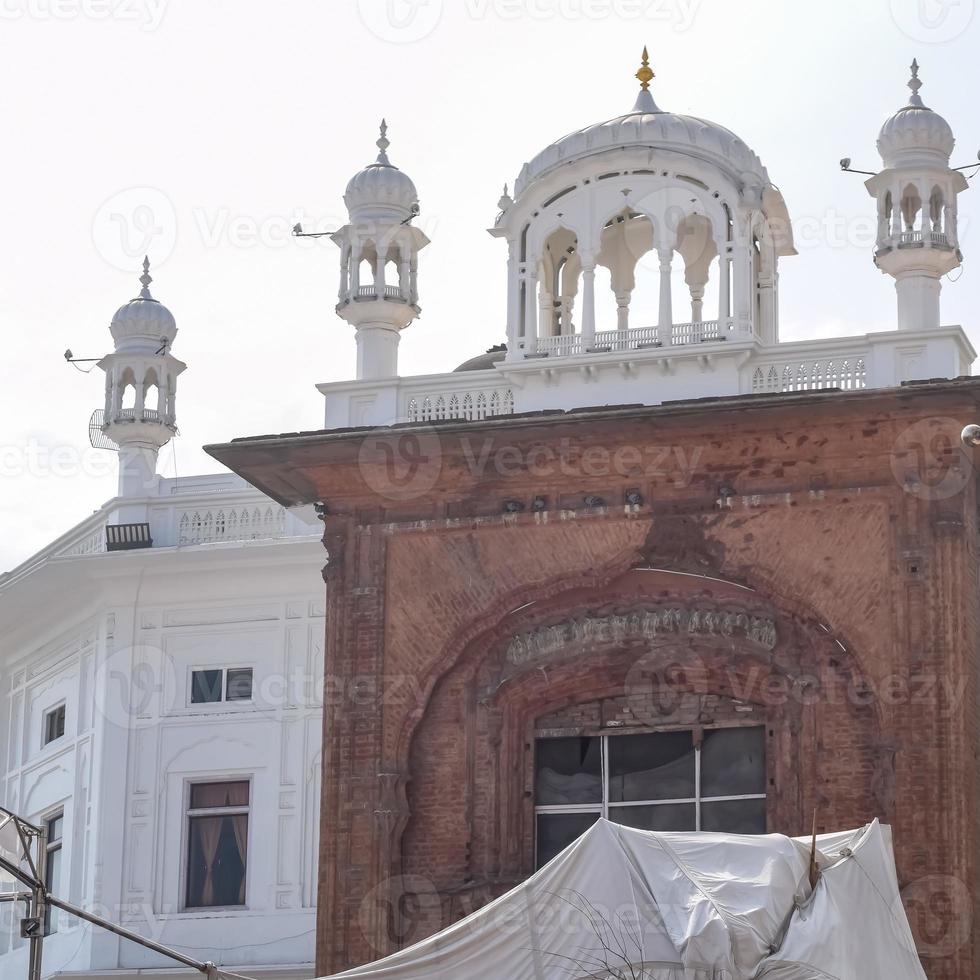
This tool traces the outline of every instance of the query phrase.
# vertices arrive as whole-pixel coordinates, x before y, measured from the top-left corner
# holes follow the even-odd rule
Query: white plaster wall
[[[177,553],[147,551],[83,557],[72,563],[88,582],[104,575],[98,607],[54,640],[0,650],[0,681],[5,718],[0,741],[0,791],[5,804],[34,822],[61,808],[65,811],[62,895],[194,957],[274,978],[311,975],[314,942],[324,620],[320,543],[293,541],[266,548],[199,548]],[[204,911],[183,909],[188,784],[192,782],[247,777],[251,784],[245,909]],[[59,932],[45,941],[45,975],[58,970],[96,979],[114,970],[140,968],[173,970],[175,964],[104,932],[64,921]],[[248,703],[190,704],[190,671],[208,666],[253,667],[253,701]],[[0,977],[26,976],[26,946],[8,936],[17,921],[6,920],[0,930]],[[44,711],[63,700],[66,704],[66,736],[44,750],[40,745]],[[44,632],[79,615],[68,597]],[[33,588],[29,579],[16,588]]]

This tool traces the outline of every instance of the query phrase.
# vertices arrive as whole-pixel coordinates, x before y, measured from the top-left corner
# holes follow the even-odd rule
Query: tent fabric
[[[663,980],[862,980],[875,976],[898,980],[925,980],[899,894],[889,829],[875,822],[857,831],[819,836],[817,858],[822,874],[812,893],[809,884],[810,841],[774,835],[743,836],[708,833],[660,833],[635,830],[602,820],[524,883],[472,915],[424,941],[384,959],[336,976],[369,980],[565,980],[582,977]]]

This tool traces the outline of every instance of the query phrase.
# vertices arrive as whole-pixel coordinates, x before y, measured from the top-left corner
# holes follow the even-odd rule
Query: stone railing
[[[950,243],[947,234],[941,232],[914,230],[903,232],[898,238],[898,243],[899,247],[911,245],[925,244],[945,246],[949,246]]]
[[[152,535],[154,548],[187,546],[280,539],[321,534],[319,525],[311,526],[231,474],[220,474],[212,477],[177,480],[161,479],[157,495],[137,501],[127,501],[127,506],[145,504]],[[120,501],[109,501],[101,510],[76,527],[35,557],[82,557],[106,552],[106,523],[120,523],[111,517]]]
[[[253,505],[230,502],[224,505],[216,505],[179,511],[175,515],[178,545],[192,545],[230,541],[256,540],[285,537],[286,513],[284,507],[271,503]]]
[[[538,338],[536,343],[538,355],[567,356],[588,353],[603,353],[611,351],[638,350],[660,346],[679,346],[726,340],[732,327],[728,321],[711,320],[676,324],[671,325],[669,342],[657,325],[617,330],[596,331],[594,344],[586,348],[581,333]]]
[[[758,336],[732,329],[730,320],[674,325],[673,335],[683,341],[659,346],[655,327],[597,332],[595,348],[583,352],[580,334],[542,340],[554,349],[526,357],[519,351],[486,369],[409,377],[324,384],[318,387],[326,399],[325,419],[327,429],[455,419],[475,421],[505,415],[628,404],[654,405],[674,401],[756,394],[837,389],[849,391],[896,386],[911,380],[968,375],[977,354],[960,326],[870,333],[764,344]]]
[[[406,394],[404,416],[411,421],[428,421],[446,419],[480,420],[485,418],[511,414],[515,411],[514,392],[508,386],[497,387],[428,392],[410,392]]]
[[[399,300],[406,301],[399,286],[395,285],[387,285],[381,288],[374,285],[358,286],[356,297],[358,299],[373,299],[378,298]]]
[[[783,359],[754,364],[752,368],[751,389],[752,393],[802,391],[836,388],[848,390],[867,388],[866,355],[858,355],[809,359]]]
[[[69,542],[61,545],[56,552],[57,557],[71,557],[102,553],[106,551],[106,536],[105,527],[106,521],[104,515],[97,515],[94,528],[90,527],[91,520],[78,527]]]

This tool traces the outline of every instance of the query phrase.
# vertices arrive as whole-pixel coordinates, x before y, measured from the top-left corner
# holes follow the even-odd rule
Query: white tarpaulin
[[[587,977],[635,980],[823,980],[925,980],[899,894],[889,829],[875,822],[855,832],[819,836],[817,857],[822,873],[812,894],[809,883],[810,842],[776,835],[742,836],[707,833],[655,833],[633,830],[602,820],[521,886],[443,932],[383,960],[338,975],[373,980],[565,980]]]

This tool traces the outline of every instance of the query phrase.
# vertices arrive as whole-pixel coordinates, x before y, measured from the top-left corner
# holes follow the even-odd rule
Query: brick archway
[[[805,833],[815,807],[829,825],[857,825],[882,811],[865,779],[845,805],[822,794],[820,760],[832,754],[838,765],[865,774],[877,768],[880,723],[874,705],[860,703],[861,670],[855,659],[801,610],[734,583],[681,573],[634,569],[611,577],[600,587],[547,588],[499,623],[463,631],[468,638],[417,715],[406,757],[408,817],[401,847],[401,872],[408,877],[427,876],[442,899],[444,927],[525,878],[534,868],[533,748],[536,729],[544,724],[596,735],[611,717],[636,733],[683,726],[765,725],[767,753],[767,824],[772,832]]]

